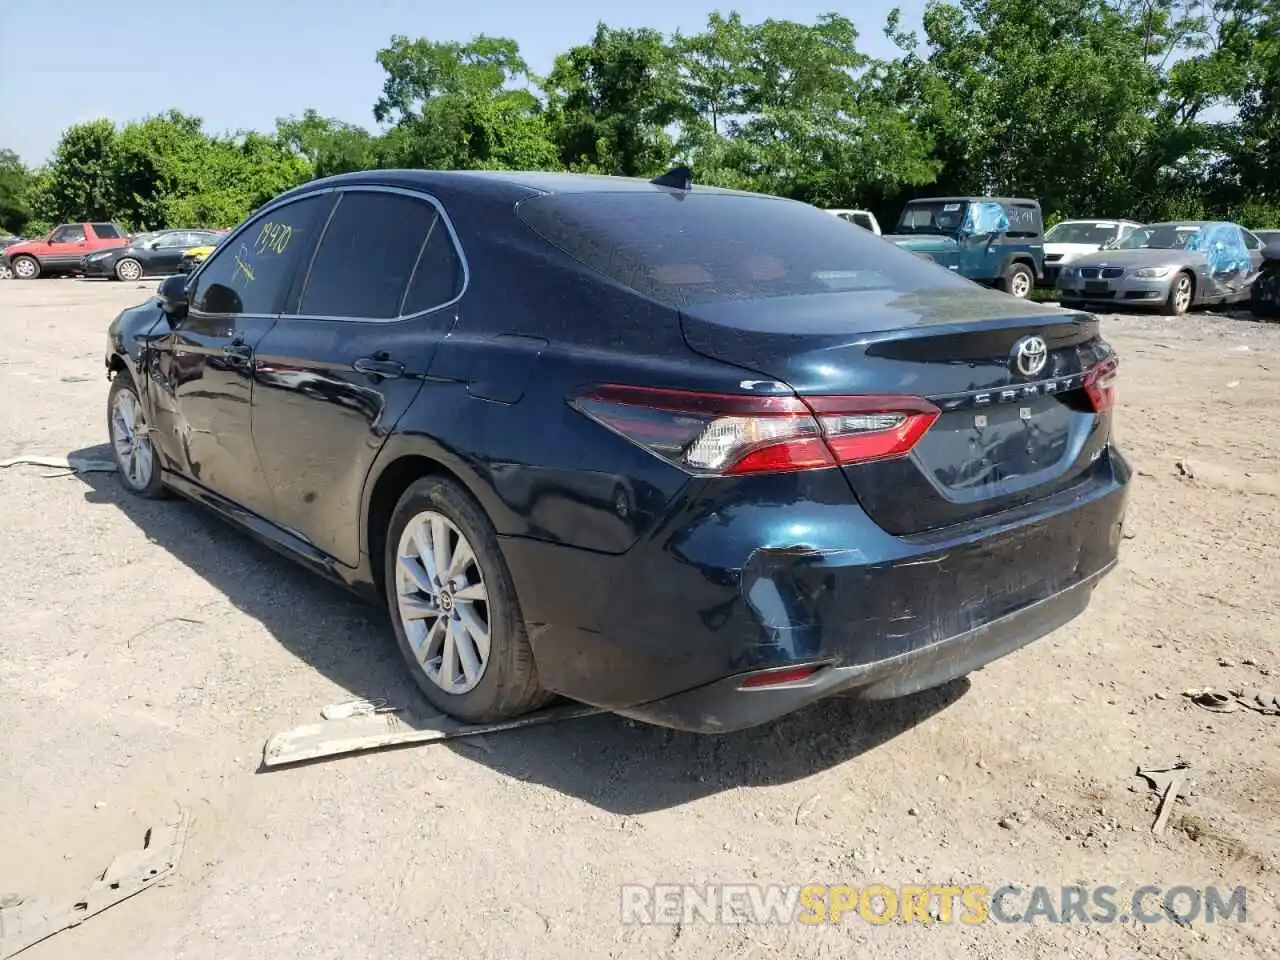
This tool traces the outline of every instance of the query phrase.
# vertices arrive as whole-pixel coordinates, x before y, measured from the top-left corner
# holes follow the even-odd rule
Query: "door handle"
[[[390,379],[397,378],[404,374],[404,365],[396,361],[383,358],[365,357],[356,360],[353,364],[353,369],[362,374]]]

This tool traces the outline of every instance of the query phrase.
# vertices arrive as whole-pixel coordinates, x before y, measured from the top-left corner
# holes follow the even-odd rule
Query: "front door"
[[[49,238],[48,251],[39,257],[47,267],[62,270],[79,263],[88,251],[88,243],[84,226],[80,224],[69,224],[58,227]]]
[[[271,497],[253,443],[251,425],[254,349],[274,324],[300,264],[304,266],[332,194],[314,195],[268,211],[244,226],[193,275],[188,286],[190,306],[188,315],[172,325],[170,333],[156,342],[156,372],[153,385],[155,441],[170,468],[237,505],[260,515],[270,515]]]
[[[175,274],[177,265],[184,251],[200,242],[198,235],[187,232],[176,232],[162,235],[155,242],[146,269],[150,274]]]
[[[320,242],[308,276],[277,323],[257,346],[253,422],[254,438],[276,506],[278,523],[346,566],[357,566],[360,552],[359,519],[362,488],[382,444],[418,394],[438,343],[455,322],[464,274],[454,235],[446,217],[431,198],[390,189],[352,188],[343,192]]]

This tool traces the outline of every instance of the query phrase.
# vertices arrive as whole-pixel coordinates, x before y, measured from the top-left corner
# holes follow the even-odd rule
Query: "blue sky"
[[[516,0],[261,0],[130,0],[106,5],[60,0],[4,3],[0,25],[0,147],[15,150],[29,165],[45,161],[67,125],[101,116],[124,122],[172,107],[203,117],[208,130],[273,129],[275,119],[314,107],[323,114],[372,126],[371,109],[381,90],[382,73],[373,56],[396,33],[439,40],[465,40],[477,32],[514,37],[535,72],[547,70],[556,53],[590,38],[596,22],[691,32],[704,26],[708,12],[737,10],[751,23],[771,17],[809,21],[832,8],[854,19],[861,34],[860,49],[883,57],[893,53],[881,30],[889,9],[899,5],[909,26],[918,27],[925,0],[860,0],[856,4],[817,0],[747,0],[703,5],[682,0],[600,0],[592,5]]]

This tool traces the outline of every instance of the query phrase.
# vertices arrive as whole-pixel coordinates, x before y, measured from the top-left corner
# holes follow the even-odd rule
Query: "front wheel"
[[[452,480],[428,476],[413,483],[400,498],[388,528],[385,550],[385,593],[398,644],[417,684],[433,707],[467,723],[503,722],[531,711],[553,698],[541,688],[513,583],[490,522],[470,496]]]
[[[1179,316],[1185,314],[1190,308],[1193,298],[1193,282],[1191,276],[1184,271],[1176,275],[1171,285],[1169,294],[1164,305],[1163,313],[1170,316]]]
[[[1034,273],[1025,263],[1012,263],[1006,270],[1001,284],[1003,291],[1019,299],[1025,299],[1029,297],[1034,285]]]
[[[144,407],[133,382],[127,373],[119,373],[113,381],[108,396],[108,429],[120,482],[129,493],[148,499],[161,499],[165,493]]]
[[[115,275],[120,281],[129,282],[133,282],[142,278],[144,272],[140,262],[132,258],[124,258],[115,265]]]
[[[14,278],[25,280],[32,280],[40,277],[41,267],[37,260],[29,256],[17,256],[10,262]]]

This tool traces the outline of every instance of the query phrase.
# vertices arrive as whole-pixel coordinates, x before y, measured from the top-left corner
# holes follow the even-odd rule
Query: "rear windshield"
[[[839,218],[811,206],[765,197],[697,193],[681,196],[664,192],[563,194],[525,200],[517,206],[520,218],[544,239],[601,274],[665,305],[676,307],[706,303],[848,291],[873,290],[909,293],[933,288],[964,286],[969,282],[864,230],[852,230]]]

